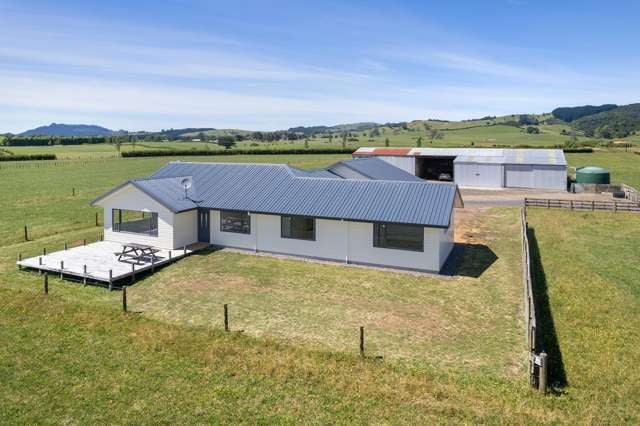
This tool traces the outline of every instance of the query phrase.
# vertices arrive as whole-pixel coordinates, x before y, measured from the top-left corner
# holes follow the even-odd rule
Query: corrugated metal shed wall
[[[415,157],[405,156],[382,156],[378,157],[388,163],[400,168],[411,174],[415,175]]]
[[[496,149],[474,148],[414,148],[407,155],[395,156],[384,155],[379,158],[410,173],[415,174],[415,158],[420,156],[445,157],[455,156],[454,167],[454,181],[461,186],[489,188],[507,187],[564,190],[566,186],[567,170],[566,161],[563,151],[558,149]],[[363,155],[367,156],[376,155],[377,150],[363,151],[358,150],[353,156]]]

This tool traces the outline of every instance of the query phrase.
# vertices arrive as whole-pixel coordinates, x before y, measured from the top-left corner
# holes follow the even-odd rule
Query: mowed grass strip
[[[562,418],[561,413],[551,411],[520,382],[477,375],[449,375],[437,371],[409,369],[374,360],[362,360],[357,356],[305,350],[267,340],[257,340],[241,334],[175,326],[150,320],[141,315],[120,313],[117,309],[72,303],[58,295],[43,296],[2,288],[0,296],[4,302],[0,312],[0,409],[4,423],[72,423],[148,424],[167,423],[268,423],[297,424],[301,423],[406,424],[444,422],[498,422],[554,421]]]
[[[365,327],[366,352],[389,359],[462,370],[482,370],[493,374],[523,377],[523,353],[522,294],[517,209],[503,209],[480,215],[474,221],[474,244],[469,245],[460,270],[479,271],[480,278],[460,276],[451,277],[428,276],[333,264],[276,258],[222,250],[194,255],[129,288],[131,307],[150,317],[173,323],[219,328],[223,326],[223,304],[229,304],[231,327],[254,336],[277,338],[292,344],[356,353],[358,349],[358,332],[360,325]],[[482,258],[484,251],[493,253]]]
[[[620,422],[636,423],[640,421],[640,301],[640,214],[584,213],[535,209],[529,209],[528,215],[533,237],[532,241],[537,244],[541,266],[537,271],[534,279],[547,291],[549,316],[545,318],[541,326],[547,327],[543,341],[550,351],[551,381],[568,398],[577,400],[584,407],[580,418],[587,423]],[[543,313],[547,312],[543,302]]]

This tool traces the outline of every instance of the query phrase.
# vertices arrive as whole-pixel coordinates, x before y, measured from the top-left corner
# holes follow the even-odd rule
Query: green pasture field
[[[549,353],[551,381],[560,395],[558,400],[571,400],[583,407],[576,421],[584,424],[621,423],[637,424],[640,420],[640,357],[640,287],[637,282],[640,275],[640,215],[619,213],[582,213],[530,208],[528,216],[531,229],[535,270],[534,281],[543,297],[539,309],[544,318],[540,325],[545,331],[544,344]]]
[[[23,226],[28,225],[29,233],[34,239],[58,233],[70,231],[95,224],[95,213],[103,214],[99,210],[88,205],[90,201],[128,179],[147,176],[168,162],[180,159],[184,161],[203,161],[288,163],[294,167],[309,168],[321,167],[349,157],[348,155],[320,155],[283,155],[187,157],[129,158],[102,160],[59,162],[57,166],[47,161],[18,163],[10,165],[4,164],[0,167],[0,191],[4,198],[0,220],[0,240],[5,244],[17,243],[23,239]]]
[[[42,295],[42,277],[17,270],[14,263],[19,253],[29,256],[62,248],[63,243],[97,240],[103,229],[95,226],[89,200],[126,179],[147,175],[171,159],[165,157],[72,162],[59,166],[0,169],[0,188],[6,196],[0,219],[0,355],[0,411],[6,423],[217,423],[224,422],[329,423],[638,423],[638,345],[639,295],[637,289],[640,216],[533,210],[529,215],[545,285],[556,338],[546,342],[553,361],[553,393],[543,398],[529,389],[526,381],[517,210],[495,209],[473,215],[468,227],[475,238],[454,277],[439,278],[220,251],[198,254],[161,270],[129,288],[131,314],[120,313],[120,293],[50,278],[50,295]],[[219,157],[220,161],[288,162],[301,168],[322,167],[348,155]],[[222,333],[222,303],[230,303],[232,330],[245,329],[245,333]],[[367,360],[357,356],[357,327],[365,324]],[[21,241],[23,224],[30,224],[31,241]],[[215,156],[187,160],[212,161]]]
[[[611,173],[611,181],[614,183],[624,183],[640,190],[640,155],[631,152],[617,151],[615,152],[574,153],[567,153],[566,156],[569,166],[573,168],[587,166],[597,166],[607,168]],[[575,170],[571,169],[568,173],[574,174]]]
[[[502,124],[509,117],[501,117],[491,121],[479,121],[443,122],[431,121],[425,122],[430,126],[441,130],[442,138],[431,141],[422,121],[412,122],[406,131],[398,128],[379,127],[380,135],[371,138],[368,131],[350,133],[356,140],[346,141],[344,146],[355,149],[362,146],[385,146],[387,138],[390,146],[416,147],[418,138],[422,138],[422,147],[446,147],[469,146],[484,147],[525,145],[535,147],[561,146],[570,141],[570,136],[560,134],[562,130],[569,131],[571,127],[563,124],[539,125],[540,134],[527,134],[524,129]],[[93,145],[78,145],[34,147],[5,147],[16,155],[27,154],[55,154],[62,160],[78,159],[83,160],[112,158],[120,156],[116,146],[108,144],[97,144]],[[222,150],[223,148],[212,142],[196,142],[192,141],[142,142],[121,144],[120,152],[138,150]],[[249,140],[236,143],[236,148],[253,149],[273,149],[302,148],[306,145],[304,140],[291,141],[261,142]],[[313,148],[334,148],[343,146],[343,140],[339,134],[332,137],[322,137],[308,138],[308,147]],[[578,143],[587,142],[600,144],[605,141],[579,135]],[[635,145],[640,144],[640,135],[634,135],[624,140]],[[192,137],[197,140],[197,134]]]

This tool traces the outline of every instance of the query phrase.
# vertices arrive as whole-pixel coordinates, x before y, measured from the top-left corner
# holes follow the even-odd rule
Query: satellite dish
[[[185,199],[187,199],[189,198],[187,193],[188,191],[192,186],[192,178],[190,177],[186,177],[182,179],[180,183],[183,188],[185,192]]]
[[[186,191],[191,188],[192,184],[192,178],[188,177],[185,178],[181,180],[181,185],[185,190]]]

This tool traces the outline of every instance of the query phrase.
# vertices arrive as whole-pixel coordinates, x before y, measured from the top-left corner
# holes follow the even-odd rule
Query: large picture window
[[[281,237],[284,238],[300,239],[305,240],[315,240],[315,219],[313,218],[296,216],[281,216]]]
[[[125,232],[153,236],[158,236],[158,213],[119,209],[112,209],[112,229],[116,232]]]
[[[419,226],[385,223],[374,223],[374,235],[373,242],[375,247],[415,251],[424,251],[424,228]]]
[[[250,217],[247,212],[225,211],[220,211],[220,230],[223,232],[229,232],[246,234],[250,234]]]

